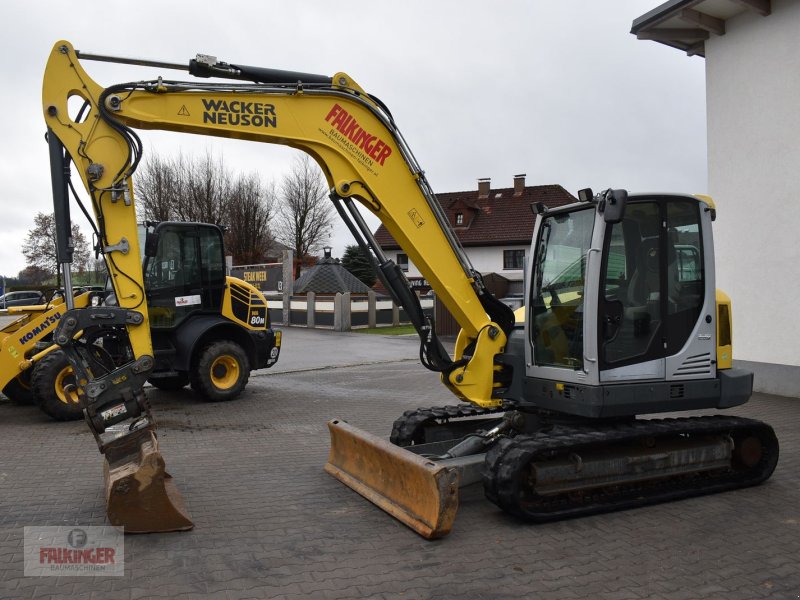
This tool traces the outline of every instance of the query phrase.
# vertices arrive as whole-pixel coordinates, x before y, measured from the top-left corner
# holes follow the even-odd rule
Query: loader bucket
[[[459,473],[455,468],[442,466],[371,434],[357,429],[340,420],[328,421],[331,441],[329,459],[324,470],[332,475],[427,539],[433,539],[445,536],[451,529],[458,507]]]
[[[149,431],[149,438],[139,443],[139,451],[110,463],[106,460],[104,467],[107,514],[112,525],[124,527],[125,533],[148,533],[192,530],[193,524],[181,497],[170,475],[166,473],[164,460],[159,451],[157,439],[153,433]]]

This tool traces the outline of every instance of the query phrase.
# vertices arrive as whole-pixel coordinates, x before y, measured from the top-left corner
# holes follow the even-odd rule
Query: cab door
[[[700,203],[690,198],[651,197],[629,202],[624,218],[620,223],[606,225],[604,240],[597,319],[598,353],[601,382],[665,379],[665,358],[681,351],[686,344],[698,320],[705,298],[705,275],[701,229]]]

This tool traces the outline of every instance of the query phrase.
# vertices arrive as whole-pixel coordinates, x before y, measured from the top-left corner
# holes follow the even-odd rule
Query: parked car
[[[15,291],[0,295],[0,309],[3,309],[14,306],[34,305],[43,304],[46,300],[44,294],[39,291]]]

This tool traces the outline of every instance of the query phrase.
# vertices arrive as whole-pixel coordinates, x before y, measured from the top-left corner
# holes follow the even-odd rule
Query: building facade
[[[535,217],[530,207],[532,203],[541,202],[550,207],[561,206],[578,200],[559,185],[525,186],[525,174],[514,176],[514,187],[492,189],[490,179],[479,179],[477,190],[436,194],[451,225],[474,268],[482,274],[495,273],[509,280],[508,295],[522,294],[524,265],[530,249]],[[422,275],[384,227],[380,226],[375,233],[375,237],[388,256],[401,266],[409,278],[418,278]]]
[[[632,30],[639,38],[658,41],[706,59],[706,78],[708,151],[708,190],[718,207],[715,231],[717,285],[733,298],[734,354],[737,363],[756,372],[755,385],[758,391],[800,397],[800,352],[798,348],[799,322],[794,301],[800,294],[800,246],[796,240],[800,226],[800,204],[794,194],[800,187],[800,118],[800,2],[793,0],[735,0],[671,1],[634,21]]]

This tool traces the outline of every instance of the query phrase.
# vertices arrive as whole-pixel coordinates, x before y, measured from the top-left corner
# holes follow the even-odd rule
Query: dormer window
[[[459,212],[460,213],[456,213],[456,225],[463,225],[464,220],[463,215],[463,213]]]

